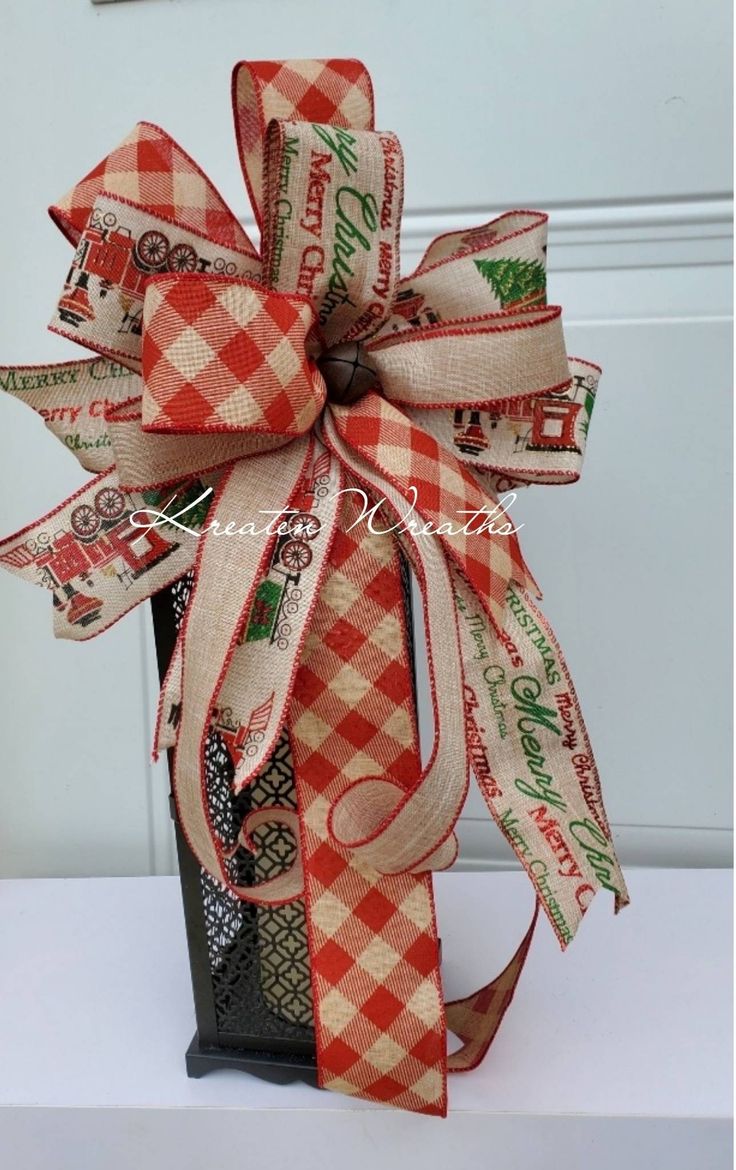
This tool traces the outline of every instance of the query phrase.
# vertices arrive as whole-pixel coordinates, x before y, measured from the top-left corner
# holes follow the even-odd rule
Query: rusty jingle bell
[[[350,405],[355,402],[376,385],[377,375],[375,368],[371,365],[362,346],[357,342],[346,342],[339,344],[324,352],[317,360],[318,367],[325,381],[329,400],[340,405]]]

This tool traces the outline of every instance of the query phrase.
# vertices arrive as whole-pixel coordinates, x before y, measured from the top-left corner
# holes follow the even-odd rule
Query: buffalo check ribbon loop
[[[50,328],[94,351],[95,357],[58,366],[0,370],[2,386],[32,407],[96,478],[53,512],[0,544],[0,564],[53,591],[55,634],[85,640],[187,572],[194,583],[159,702],[155,749],[174,748],[172,783],[182,829],[202,867],[240,898],[266,906],[305,900],[320,1081],[325,1087],[421,1112],[445,1113],[447,1072],[474,1068],[492,1041],[516,987],[540,907],[565,947],[598,888],[611,890],[617,911],[628,901],[577,696],[556,639],[532,598],[537,592],[501,495],[530,483],[571,483],[579,477],[600,369],[566,354],[559,307],[546,305],[546,216],[521,210],[435,240],[411,276],[398,275],[404,162],[397,136],[374,129],[372,82],[360,61],[241,62],[233,71],[233,102],[240,159],[263,243],[260,255],[203,171],[162,129],[143,122],[50,211],[76,249]],[[497,980],[444,1010],[430,874],[457,858],[456,825],[472,778],[534,885],[537,909],[517,953]],[[205,750],[210,729],[225,727],[238,745],[234,790],[254,783],[286,726],[293,752],[298,810],[275,807],[248,814],[237,845],[256,851],[255,831],[270,819],[295,834],[298,845],[290,868],[266,881],[243,887],[230,844],[219,837],[208,804]],[[401,576],[402,560],[413,570],[422,606],[434,732],[426,762],[419,754]],[[447,1061],[446,1024],[463,1043]]]

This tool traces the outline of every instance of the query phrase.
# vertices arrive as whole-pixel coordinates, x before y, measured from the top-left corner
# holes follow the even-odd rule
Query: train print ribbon
[[[559,308],[545,303],[546,216],[513,211],[481,227],[438,237],[410,277],[398,276],[404,158],[395,135],[374,130],[371,78],[357,61],[242,62],[233,72],[233,102],[240,160],[261,234],[260,255],[204,173],[166,133],[144,122],[50,211],[76,249],[51,327],[97,355],[57,366],[0,369],[2,387],[29,404],[96,478],[51,513],[0,545],[0,564],[53,590],[55,634],[85,640],[187,572],[194,577],[191,597],[161,694],[155,748],[174,748],[172,783],[182,830],[201,865],[240,898],[273,907],[301,897],[306,904],[320,1082],[326,1087],[421,1112],[446,1113],[446,1073],[475,1067],[496,1033],[526,956],[537,915],[507,969],[487,987],[451,1005],[442,1001],[430,872],[456,860],[455,827],[473,774],[492,814],[532,880],[538,903],[565,947],[598,888],[612,890],[617,911],[628,901],[579,704],[556,639],[531,597],[538,592],[497,493],[532,483],[566,483],[578,479],[600,370],[566,354]],[[245,888],[209,815],[204,750],[209,730],[224,722],[235,754],[235,790],[254,782],[286,725],[294,758],[298,809],[264,809],[247,817],[238,844],[257,850],[254,831],[268,818],[290,827],[299,843],[291,869]],[[427,763],[419,760],[399,557],[411,565],[422,601],[435,731]],[[446,1025],[463,1041],[459,1051],[446,1058]]]

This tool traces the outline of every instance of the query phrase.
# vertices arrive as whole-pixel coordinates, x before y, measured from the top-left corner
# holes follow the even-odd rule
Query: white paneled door
[[[335,0],[157,0],[98,4],[85,0],[29,0],[2,6],[2,268],[0,365],[64,360],[78,355],[73,344],[44,332],[70,259],[68,246],[45,216],[45,208],[143,118],[160,123],[199,161],[245,220],[250,216],[235,154],[229,107],[229,70],[237,57],[361,56],[374,74],[379,125],[398,131],[406,157],[405,264],[410,268],[433,236],[515,206],[550,210],[550,296],[565,307],[570,352],[599,361],[605,369],[582,481],[573,487],[531,489],[517,505],[525,552],[545,591],[545,609],[563,644],[584,703],[624,864],[727,865],[730,850],[729,667],[729,535],[731,378],[730,5],[727,0],[628,0],[593,5],[585,0],[471,0],[373,3],[369,9]],[[165,769],[149,762],[156,686],[149,613],[137,610],[99,640],[79,645],[52,640],[49,596],[3,573],[0,584],[0,875],[138,874],[173,869]],[[9,533],[47,510],[86,478],[73,461],[18,402],[1,395],[0,533]],[[462,824],[463,864],[474,866],[512,864],[478,799],[470,798]]]

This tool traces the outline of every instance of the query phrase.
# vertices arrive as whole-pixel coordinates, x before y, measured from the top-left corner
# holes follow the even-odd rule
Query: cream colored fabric
[[[267,535],[238,537],[208,534],[201,543],[195,584],[184,622],[182,653],[182,713],[174,764],[174,792],[189,844],[202,865],[232,888],[232,884],[208,816],[204,776],[203,739],[236,638],[253,605],[257,584],[267,569],[273,542]],[[289,445],[283,453],[262,455],[235,465],[225,476],[215,505],[222,516],[238,517],[268,509],[280,493],[289,499],[296,489],[312,451],[310,440],[300,439]],[[273,691],[272,679],[261,679],[263,702]],[[258,901],[258,890],[247,890],[249,900]]]

